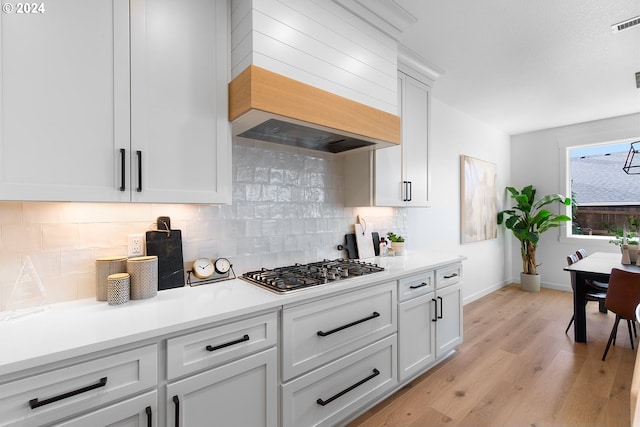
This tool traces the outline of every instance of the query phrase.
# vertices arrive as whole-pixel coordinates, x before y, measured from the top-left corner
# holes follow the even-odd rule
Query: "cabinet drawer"
[[[396,282],[390,282],[375,287],[339,295],[315,302],[283,310],[282,339],[283,377],[285,381],[289,379],[353,352],[357,349],[395,332],[397,328]]]
[[[393,335],[366,347],[282,386],[283,427],[293,427],[327,425],[334,425],[356,410],[366,405],[397,384],[396,344],[396,334]]]
[[[148,389],[157,386],[157,353],[156,344],[141,348],[58,369],[0,385],[0,425],[39,426]]]
[[[59,424],[55,424],[55,427],[75,427],[98,426],[145,426],[154,427],[158,425],[157,391],[153,391],[115,404]]]
[[[167,346],[167,376],[169,380],[206,368],[224,363],[229,360],[275,345],[277,340],[277,318],[276,313],[270,313],[265,315],[210,328],[205,330],[174,338],[168,339]]]
[[[398,300],[401,302],[426,294],[433,291],[435,286],[435,276],[433,271],[429,271],[417,275],[398,280]]]
[[[460,282],[462,278],[462,264],[456,264],[451,266],[450,266],[439,269],[436,272],[436,288],[440,289],[456,283]]]

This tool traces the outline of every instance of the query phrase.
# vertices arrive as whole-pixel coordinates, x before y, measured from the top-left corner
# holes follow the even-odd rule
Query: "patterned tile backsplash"
[[[233,149],[232,205],[193,205],[23,202],[0,202],[0,311],[7,309],[11,293],[25,263],[30,260],[46,292],[48,302],[95,297],[95,261],[97,257],[126,255],[128,234],[149,231],[158,216],[170,216],[173,228],[182,230],[185,265],[200,256],[229,258],[237,275],[247,270],[343,256],[335,247],[344,241],[344,234],[350,232],[358,214],[365,215],[379,232],[406,233],[406,210],[402,208],[345,208],[343,204],[343,162],[339,156],[258,142],[236,140]]]

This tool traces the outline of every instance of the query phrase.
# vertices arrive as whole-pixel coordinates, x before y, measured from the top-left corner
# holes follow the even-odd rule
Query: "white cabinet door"
[[[461,343],[463,338],[462,307],[462,291],[461,282],[437,291],[436,298],[438,319],[436,323],[436,334],[437,340],[436,357],[441,357],[451,350],[457,345]]]
[[[430,90],[428,86],[409,76],[399,72],[399,78],[402,82],[402,137],[403,159],[403,181],[404,199],[408,206],[428,206],[429,200],[429,160]]]
[[[57,427],[114,426],[121,427],[154,427],[158,425],[157,391],[154,391],[107,407],[90,413],[60,424],[54,425]]]
[[[435,360],[436,315],[434,293],[430,293],[420,296],[399,304],[399,363],[399,378],[401,382],[422,371]]]
[[[132,0],[131,21],[131,142],[132,200],[141,202],[204,203],[230,202],[231,150],[230,128],[227,116],[228,51],[227,18],[227,2],[210,0]]]
[[[230,427],[260,426],[273,427],[277,425],[278,386],[276,373],[277,365],[277,349],[273,348],[259,353],[167,385],[167,426],[196,427],[215,425]]]
[[[344,155],[344,180],[345,206],[381,206],[416,207],[429,206],[430,172],[430,153],[429,142],[430,120],[430,87],[401,72],[398,72],[398,87],[401,122],[402,140],[401,145],[363,153],[348,153]]]
[[[129,2],[125,0],[58,0],[44,3],[44,10],[38,14],[0,13],[0,29],[2,44],[0,52],[0,169],[0,200],[116,201],[129,200],[129,193],[120,191],[122,172],[127,173],[129,166],[127,154],[122,169],[120,149],[129,150]]]

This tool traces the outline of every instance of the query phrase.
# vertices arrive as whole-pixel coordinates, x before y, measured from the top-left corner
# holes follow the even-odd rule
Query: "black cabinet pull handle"
[[[121,185],[119,189],[119,190],[123,192],[126,190],[125,181],[125,160],[126,150],[123,148],[120,149],[121,163]]]
[[[408,181],[409,194],[407,202],[408,201],[412,201],[412,181]]]
[[[317,404],[324,406],[330,403],[336,399],[351,391],[375,377],[379,375],[380,371],[374,368],[372,374],[355,384],[345,389],[326,400],[320,399],[322,398],[317,399]]]
[[[147,425],[148,427],[152,427],[152,410],[150,406],[145,407],[145,411],[147,416]]]
[[[445,274],[444,279],[448,279],[453,278],[458,276],[458,274],[456,273],[454,273],[450,275],[446,275]]]
[[[136,152],[138,163],[138,186],[136,190],[138,192],[142,192],[142,152],[138,149]]]
[[[80,394],[84,393],[91,390],[106,386],[107,382],[107,377],[102,377],[97,383],[87,386],[68,392],[49,398],[40,401],[38,398],[33,399],[29,400],[29,405],[31,409],[33,409],[52,403]]]
[[[440,303],[440,309],[438,315],[438,319],[442,319],[443,317],[443,298],[439,296],[436,298],[439,299]]]
[[[414,285],[410,286],[410,289],[417,289],[422,287],[427,286],[427,283],[423,282],[422,283],[418,285]]]
[[[355,321],[346,325],[341,326],[332,330],[326,332],[322,331],[317,331],[317,335],[324,337],[329,335],[359,324],[378,317],[381,315],[377,312],[373,312],[371,316]]]
[[[226,343],[215,346],[208,345],[206,346],[206,350],[211,352],[223,348],[247,341],[250,339],[249,335],[245,334],[242,338]]]
[[[174,420],[175,427],[179,427],[180,413],[180,403],[179,399],[177,395],[175,395],[174,397],[173,395],[173,400],[175,407],[175,422]]]
[[[403,187],[404,192],[403,197],[403,201],[408,201],[408,191],[409,193],[408,185],[408,181],[403,181]]]
[[[437,300],[433,298],[432,297],[432,302],[434,302],[434,316],[432,319],[433,322],[437,322],[438,316],[438,311]]]

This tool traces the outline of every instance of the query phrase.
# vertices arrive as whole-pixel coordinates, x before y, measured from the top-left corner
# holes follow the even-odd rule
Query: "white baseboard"
[[[482,290],[471,295],[467,296],[463,298],[463,305],[465,305],[476,300],[492,293],[514,282],[510,280],[507,280],[489,287]]]

